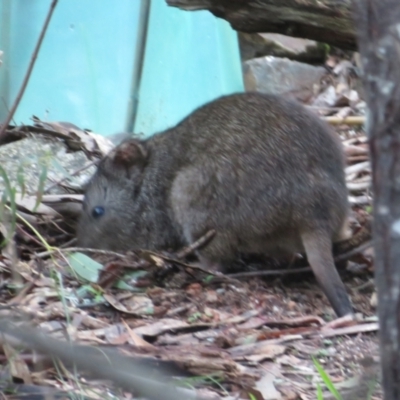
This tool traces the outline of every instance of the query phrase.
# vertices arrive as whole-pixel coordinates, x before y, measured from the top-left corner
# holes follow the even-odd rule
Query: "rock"
[[[245,87],[247,91],[257,91],[267,93],[282,95],[289,98],[293,98],[302,102],[310,102],[319,91],[321,79],[328,73],[323,67],[316,67],[287,59],[288,58],[279,58],[268,56],[246,61],[243,66],[244,78]]]
[[[245,61],[253,58],[266,56],[269,55],[279,57],[283,57],[303,62],[313,63],[317,63],[321,64],[325,61],[327,46],[310,40],[291,37],[279,34],[274,34],[270,33],[266,34],[258,33],[254,34],[239,32],[239,42],[242,60]]]
[[[22,176],[26,193],[34,194],[38,191],[40,179],[44,165],[47,165],[47,175],[44,187],[45,188],[62,179],[68,176],[68,180],[63,183],[76,188],[81,187],[95,171],[95,166],[93,165],[75,176],[70,176],[73,172],[81,169],[86,165],[91,163],[82,151],[68,152],[66,147],[63,141],[56,138],[51,138],[38,135],[34,135],[24,139],[0,146],[0,164],[5,171],[10,182],[12,188],[16,188],[18,192],[21,192],[21,187],[18,176]],[[57,186],[48,192],[51,193],[69,193],[64,187]],[[3,178],[0,176],[0,194],[5,190]]]

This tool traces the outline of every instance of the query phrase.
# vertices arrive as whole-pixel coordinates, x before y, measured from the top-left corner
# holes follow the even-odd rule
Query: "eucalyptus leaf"
[[[145,271],[137,270],[139,271],[134,271],[128,272],[124,275],[122,279],[117,282],[114,286],[115,287],[119,289],[132,291],[135,292],[142,292],[145,290],[128,284],[126,281],[130,281],[135,280],[147,274],[147,272]]]
[[[79,252],[75,252],[77,253],[72,253],[68,256],[68,260],[71,268],[73,269],[76,274],[85,280],[93,283],[97,282],[99,270],[103,269],[103,265],[90,258],[91,257]]]

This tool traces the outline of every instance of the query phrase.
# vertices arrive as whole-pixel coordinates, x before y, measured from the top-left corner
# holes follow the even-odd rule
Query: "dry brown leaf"
[[[4,352],[11,370],[11,375],[15,378],[19,379],[26,384],[31,384],[32,381],[29,369],[25,361],[15,349],[8,343],[4,343],[3,346]]]
[[[257,353],[255,354],[249,355],[245,357],[247,361],[248,360],[254,362],[261,362],[265,360],[272,360],[277,356],[283,354],[286,350],[287,347],[282,345],[266,343],[265,345],[257,348]]]
[[[104,294],[104,298],[108,301],[111,306],[120,311],[128,314],[141,316],[146,315],[152,315],[154,312],[154,306],[152,300],[145,296],[135,295],[131,295],[124,299],[120,301],[114,296],[110,294]]]
[[[166,319],[160,319],[155,321],[150,324],[146,325],[137,328],[131,329],[134,333],[141,336],[145,336],[156,337],[166,332],[172,331],[176,331],[178,329],[186,328],[190,326],[189,324],[183,321],[176,319],[164,318]]]
[[[128,333],[131,340],[132,344],[139,348],[145,348],[149,350],[154,350],[157,348],[146,341],[140,336],[131,329],[127,323],[123,320],[122,322],[126,329]]]
[[[26,195],[22,197],[21,193],[16,193],[15,197],[15,201],[18,207],[22,208],[32,213],[44,215],[54,217],[61,217],[61,215],[57,213],[54,209],[48,206],[41,203],[36,207],[37,200],[36,196],[32,196]]]
[[[263,372],[260,380],[256,382],[256,389],[260,391],[263,396],[265,400],[272,400],[279,399],[283,396],[275,389],[274,381],[281,376],[279,366],[273,363],[263,363],[262,368]]]

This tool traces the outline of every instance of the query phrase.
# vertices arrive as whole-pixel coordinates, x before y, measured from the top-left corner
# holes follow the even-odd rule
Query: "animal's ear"
[[[133,139],[129,139],[124,141],[113,150],[109,155],[109,159],[115,167],[129,169],[133,166],[142,166],[145,164],[148,157],[148,150],[143,143],[137,140]]]

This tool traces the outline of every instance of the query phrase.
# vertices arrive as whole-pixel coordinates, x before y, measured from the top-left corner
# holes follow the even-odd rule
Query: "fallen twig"
[[[176,258],[179,259],[183,259],[187,257],[188,255],[192,254],[197,250],[202,247],[208,244],[214,237],[217,231],[213,230],[209,230],[206,234],[199,238],[199,239],[188,246],[184,248],[177,253],[176,254]]]
[[[74,247],[71,247],[67,248],[53,248],[50,250],[43,252],[35,254],[35,256],[39,258],[43,258],[55,253],[82,252],[96,253],[99,254],[115,256],[120,258],[124,258],[127,256],[126,255],[116,252],[108,250],[95,249],[87,248]]]
[[[367,249],[368,248],[372,246],[372,242],[371,240],[367,242],[362,244],[356,248],[352,249],[345,253],[338,255],[334,257],[334,261],[337,262],[347,260],[354,256],[355,255],[361,253]]]
[[[290,274],[303,273],[312,272],[311,267],[304,267],[300,268],[295,268],[287,269],[283,268],[278,270],[258,271],[244,272],[228,274],[226,276],[230,278],[249,278],[261,276],[268,276],[283,275]]]
[[[48,193],[50,190],[59,185],[66,180],[67,180],[71,177],[69,176],[74,176],[82,172],[87,169],[93,165],[98,161],[96,160],[94,160],[85,165],[71,173],[70,175],[66,176],[59,180],[55,182],[54,182],[44,190],[44,193]]]
[[[331,116],[329,117],[325,117],[325,119],[329,124],[334,125],[364,125],[365,123],[365,116],[350,116],[343,118],[342,118],[335,116]]]

